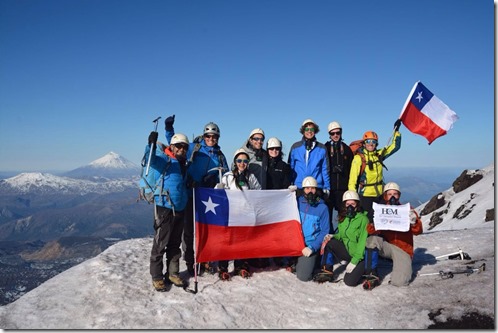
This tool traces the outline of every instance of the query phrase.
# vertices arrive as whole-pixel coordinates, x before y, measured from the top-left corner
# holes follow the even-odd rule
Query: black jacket
[[[327,154],[329,159],[330,171],[330,187],[331,191],[338,190],[344,191],[348,190],[348,186],[350,170],[352,162],[354,156],[352,151],[348,145],[342,141],[337,144],[333,144],[329,141],[325,143],[327,150]]]
[[[267,179],[267,185],[266,189],[286,189],[290,186],[291,182],[291,170],[289,165],[282,160],[281,156],[276,158],[268,157],[268,165],[266,181]]]

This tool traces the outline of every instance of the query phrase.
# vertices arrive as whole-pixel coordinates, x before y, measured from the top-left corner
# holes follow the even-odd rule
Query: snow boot
[[[321,271],[322,272],[317,273],[313,278],[313,281],[318,283],[333,282],[334,280],[333,270],[330,268],[332,267],[324,266]]]
[[[221,269],[218,271],[218,275],[220,279],[220,280],[225,281],[229,281],[231,277],[227,270],[225,269]]]
[[[371,274],[365,276],[365,280],[362,285],[364,290],[371,290],[377,286],[380,285],[380,279],[377,275]]]
[[[159,280],[153,280],[152,283],[155,290],[159,292],[163,292],[167,291],[167,287],[163,279]]]
[[[239,266],[238,264],[234,271],[235,275],[239,275],[243,277],[244,278],[249,278],[251,275],[249,265],[246,261]]]
[[[178,287],[182,287],[182,289],[185,285],[184,281],[177,275],[169,275],[169,277],[168,278],[171,283]]]

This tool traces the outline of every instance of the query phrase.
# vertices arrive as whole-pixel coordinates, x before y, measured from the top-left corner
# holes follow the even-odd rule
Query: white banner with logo
[[[376,230],[388,230],[405,232],[409,230],[410,226],[409,211],[410,213],[410,205],[409,203],[402,205],[385,205],[381,204],[373,203],[374,215],[374,225]]]

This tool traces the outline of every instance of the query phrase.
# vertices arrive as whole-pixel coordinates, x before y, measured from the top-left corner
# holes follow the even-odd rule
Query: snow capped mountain
[[[141,168],[132,162],[116,153],[110,152],[85,166],[80,167],[64,174],[66,176],[75,178],[95,180],[103,180],[100,178],[107,178],[111,179],[131,177],[139,175]]]
[[[76,179],[68,177],[61,177],[46,173],[22,173],[18,175],[7,179],[0,180],[0,194],[48,194],[52,193],[67,194],[78,194],[97,193],[102,194],[114,192],[119,192],[132,187],[137,187],[136,179],[122,179],[110,180],[106,182],[98,182],[82,179]]]
[[[476,170],[466,170],[456,179],[451,188],[435,195],[432,199],[418,207],[416,211],[420,213],[424,226],[424,230],[447,230],[462,229],[472,227],[479,227],[486,223],[494,224],[494,164],[485,168]]]
[[[97,168],[120,169],[135,169],[139,167],[132,162],[123,157],[118,154],[111,151],[107,154],[100,158],[91,162],[88,166],[90,167]]]

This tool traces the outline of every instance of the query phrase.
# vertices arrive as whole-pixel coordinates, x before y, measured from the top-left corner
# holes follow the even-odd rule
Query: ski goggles
[[[367,139],[363,141],[367,144],[375,144],[375,146],[378,142],[377,140],[373,139]]]
[[[247,159],[236,159],[236,163],[241,163],[248,164],[249,162],[249,160]]]

